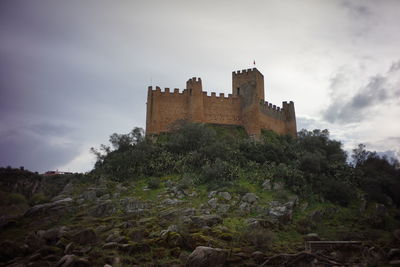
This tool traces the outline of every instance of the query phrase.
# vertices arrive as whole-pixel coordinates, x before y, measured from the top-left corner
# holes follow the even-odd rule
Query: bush
[[[354,189],[346,183],[334,180],[327,180],[325,185],[322,191],[322,194],[325,199],[343,206],[347,206],[354,197]]]
[[[187,189],[192,187],[194,183],[194,179],[192,177],[196,175],[194,174],[184,173],[182,176],[181,181],[180,179],[177,185],[177,187],[180,191],[181,190]]]
[[[49,202],[49,198],[43,194],[41,193],[37,193],[39,194],[34,194],[31,198],[29,202],[30,205],[32,206],[45,203]]]
[[[160,180],[156,178],[152,178],[148,180],[147,184],[149,189],[156,189],[160,188]]]

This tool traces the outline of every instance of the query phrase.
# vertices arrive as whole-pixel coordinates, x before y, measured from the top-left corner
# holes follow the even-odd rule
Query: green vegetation
[[[267,178],[271,183],[283,182],[288,190],[300,196],[308,196],[315,195],[343,206],[349,205],[361,191],[370,200],[385,204],[392,202],[399,206],[400,202],[399,194],[400,184],[398,162],[379,156],[373,152],[366,151],[362,144],[353,153],[354,164],[348,164],[346,152],[341,148],[341,143],[330,139],[328,130],[300,131],[297,139],[290,136],[280,136],[270,131],[263,131],[260,140],[255,141],[246,137],[240,127],[232,129],[213,125],[205,125],[184,122],[175,126],[173,131],[158,138],[151,137],[145,138],[142,129],[136,128],[129,134],[113,134],[110,138],[111,147],[102,145],[99,150],[91,149],[97,156],[97,162],[92,174],[104,176],[117,181],[133,181],[145,177],[159,177],[171,174],[183,176],[180,187],[205,185],[210,190],[229,188],[240,193],[255,192]],[[147,186],[157,188],[156,178],[152,178]],[[284,197],[281,192],[279,197]]]

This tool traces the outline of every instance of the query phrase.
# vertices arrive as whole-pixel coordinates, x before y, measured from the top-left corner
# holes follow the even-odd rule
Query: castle
[[[232,93],[227,97],[221,92],[218,97],[214,91],[209,97],[206,92],[202,90],[202,84],[201,79],[195,77],[188,80],[186,84],[186,88],[181,92],[176,88],[172,93],[168,87],[162,92],[158,86],[153,90],[152,85],[148,87],[146,124],[146,130],[147,134],[157,134],[168,131],[173,123],[178,120],[184,120],[201,123],[243,126],[250,137],[259,137],[262,129],[266,129],[271,130],[279,134],[289,134],[295,137],[297,132],[296,125],[295,109],[292,101],[282,103],[282,108],[264,101],[264,76],[255,68],[235,72],[232,72]]]

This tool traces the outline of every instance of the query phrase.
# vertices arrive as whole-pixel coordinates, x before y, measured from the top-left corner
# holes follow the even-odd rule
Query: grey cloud
[[[332,98],[331,103],[323,113],[324,119],[332,123],[334,122],[345,123],[357,122],[364,119],[368,115],[370,110],[376,106],[392,100],[400,93],[400,89],[388,81],[392,78],[397,78],[397,71],[400,70],[400,61],[399,61],[392,64],[388,72],[384,75],[379,74],[369,78],[368,83],[357,90],[355,94],[346,99],[335,95],[335,89],[339,85],[343,85],[343,78],[340,74],[333,75],[330,85],[331,96]]]
[[[80,145],[70,136],[73,131],[72,128],[61,124],[42,123],[11,128],[0,132],[0,166],[5,166],[9,165],[15,167],[23,166],[29,170],[42,172],[53,169],[73,159],[79,153]]]
[[[364,17],[371,16],[372,12],[370,8],[365,5],[358,3],[355,1],[351,1],[345,0],[341,2],[342,6],[349,10],[352,15],[359,17]]]

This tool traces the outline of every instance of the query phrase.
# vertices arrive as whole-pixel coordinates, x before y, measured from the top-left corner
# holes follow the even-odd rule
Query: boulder
[[[142,215],[146,213],[149,209],[151,205],[148,203],[143,202],[138,200],[137,199],[128,197],[129,198],[122,199],[120,202],[121,205],[123,210],[127,213],[131,214]]]
[[[227,213],[229,211],[230,207],[230,205],[228,204],[218,204],[217,208],[217,212],[223,214]]]
[[[168,198],[166,199],[162,202],[162,203],[166,205],[176,205],[182,202],[183,201],[176,199],[172,199]]]
[[[85,229],[78,232],[73,236],[73,240],[77,243],[82,244],[80,245],[93,244],[97,242],[97,236],[95,232],[91,229]]]
[[[67,227],[63,226],[61,227],[55,227],[45,231],[45,232],[42,233],[42,237],[46,240],[48,244],[55,244],[61,237],[67,233]]]
[[[246,202],[242,202],[241,204],[240,202],[239,209],[242,213],[249,213],[251,210],[251,204],[250,204]]]
[[[212,198],[216,196],[217,192],[218,191],[210,191],[208,194],[208,198]]]
[[[248,203],[253,204],[257,202],[258,198],[254,193],[246,193],[242,198],[242,202],[244,202]]]
[[[271,180],[267,179],[262,183],[262,188],[265,190],[272,190],[272,186],[270,181]]]
[[[286,224],[290,222],[292,218],[293,212],[294,204],[293,200],[286,203],[281,203],[277,201],[272,201],[269,203],[270,207],[267,211],[267,215],[274,221],[276,221],[282,224]]]
[[[25,243],[27,244],[30,251],[32,252],[37,250],[44,246],[46,244],[46,240],[42,237],[43,233],[44,232],[33,232],[27,235],[25,239]]]
[[[49,203],[42,204],[36,205],[27,210],[24,215],[26,217],[32,217],[41,214],[51,214],[65,212],[68,206],[69,206],[73,203],[73,199],[69,197],[67,198],[66,198]]]
[[[251,254],[251,258],[255,260],[254,261],[258,264],[260,264],[264,262],[267,258],[267,256],[263,253],[259,251],[256,251]]]
[[[201,215],[199,216],[192,216],[190,217],[191,223],[192,225],[201,228],[199,227],[207,226],[211,227],[211,226],[222,223],[222,221],[223,221],[221,217],[217,215]]]
[[[70,255],[66,255],[61,258],[57,263],[55,266],[58,267],[82,267],[91,266],[90,262],[86,259],[84,258],[80,258],[77,256],[72,254]]]
[[[116,210],[116,208],[114,204],[113,204],[111,200],[107,200],[103,202],[96,205],[89,213],[91,216],[98,217],[104,217],[112,215]]]
[[[87,201],[93,201],[97,198],[96,193],[96,191],[94,190],[90,190],[86,191],[79,197],[82,198]]]
[[[220,267],[224,266],[228,256],[228,251],[222,249],[216,248],[207,247],[203,246],[199,246],[190,254],[186,262],[186,266],[191,267]]]
[[[218,195],[220,198],[228,201],[232,199],[232,197],[229,192],[219,192]]]
[[[207,202],[209,206],[213,209],[215,209],[217,207],[218,203],[218,202],[217,198],[212,198]]]
[[[273,184],[273,189],[276,190],[283,190],[285,185],[284,184],[283,182],[279,181],[275,181]]]

